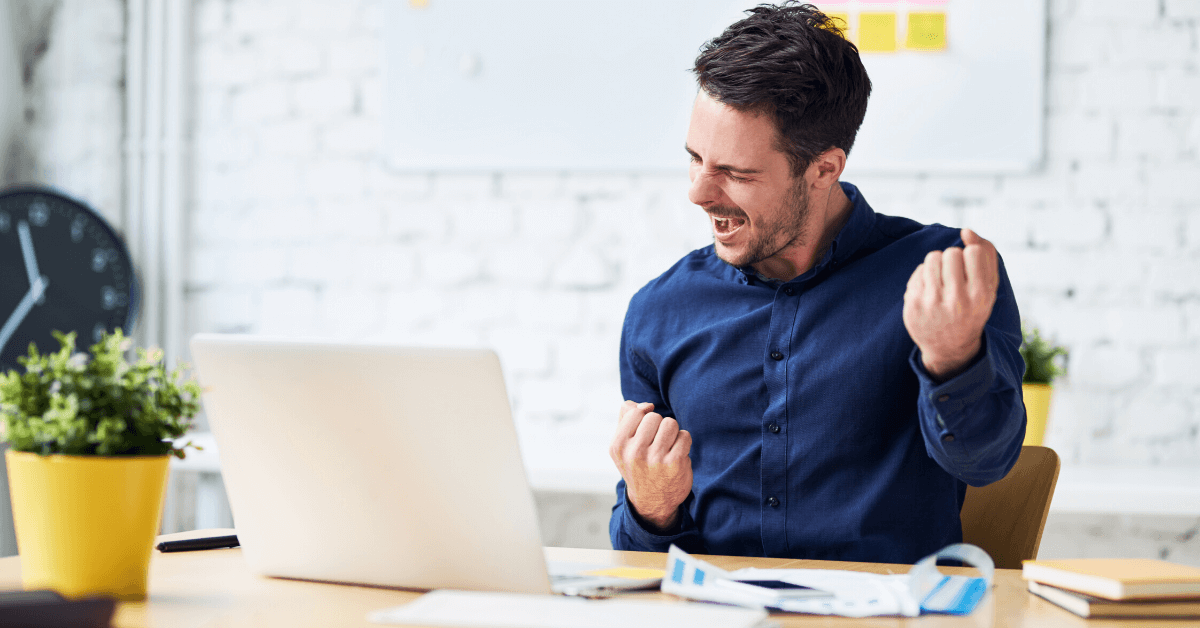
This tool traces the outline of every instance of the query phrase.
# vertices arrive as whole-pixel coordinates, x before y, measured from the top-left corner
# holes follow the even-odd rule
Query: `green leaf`
[[[76,353],[76,333],[52,332],[61,347],[54,353],[42,354],[32,342],[27,355],[17,359],[25,368],[24,374],[15,369],[0,374],[0,414],[6,430],[4,437],[14,450],[51,454],[122,456],[171,454],[182,457],[189,443],[176,448],[173,441],[192,429],[194,415],[200,410],[200,387],[194,380],[181,381],[183,368],[166,371],[161,350],[137,349],[137,358],[132,364],[125,358],[133,343],[119,328],[90,347],[88,353]]]
[[[1066,374],[1069,352],[1065,347],[1054,344],[1041,337],[1039,330],[1035,327],[1023,327],[1023,342],[1020,348],[1020,352],[1026,366],[1023,383],[1032,383],[1051,384],[1055,378]]]

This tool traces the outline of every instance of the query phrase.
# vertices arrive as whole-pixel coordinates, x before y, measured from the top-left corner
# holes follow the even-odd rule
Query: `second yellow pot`
[[[169,468],[169,457],[46,456],[8,450],[6,454],[13,515],[25,589],[51,589],[69,597],[110,596],[123,600],[145,599],[149,560],[160,522]]]
[[[1023,397],[1027,415],[1027,426],[1023,445],[1031,445],[1038,446],[1043,445],[1051,399],[1052,388],[1049,384],[1026,383],[1022,385],[1023,391]]]

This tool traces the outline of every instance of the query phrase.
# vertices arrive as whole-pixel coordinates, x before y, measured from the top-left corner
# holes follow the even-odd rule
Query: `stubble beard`
[[[810,211],[810,204],[806,189],[801,181],[782,202],[783,207],[776,213],[781,217],[777,222],[761,224],[756,235],[741,254],[735,255],[714,238],[714,247],[718,258],[730,265],[739,268],[745,268],[771,258],[790,246],[802,244],[807,234],[806,224]],[[731,216],[749,220],[744,211],[735,207],[710,208],[710,213],[720,216]]]

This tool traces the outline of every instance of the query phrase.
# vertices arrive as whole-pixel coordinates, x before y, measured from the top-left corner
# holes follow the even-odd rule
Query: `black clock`
[[[17,357],[27,353],[30,342],[34,342],[42,353],[56,351],[59,347],[51,331],[77,332],[77,347],[84,351],[105,332],[120,328],[130,335],[136,318],[140,295],[132,261],[122,240],[101,216],[82,203],[45,188],[17,186],[0,192],[0,371],[18,367]]]

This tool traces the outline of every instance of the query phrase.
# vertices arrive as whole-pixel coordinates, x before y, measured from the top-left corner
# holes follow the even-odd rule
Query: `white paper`
[[[446,590],[435,590],[405,605],[369,613],[367,619],[373,623],[492,628],[661,628],[669,626],[687,626],[691,628],[760,628],[772,625],[765,610],[704,604],[652,602],[627,599],[589,600],[556,596]]]
[[[923,559],[906,574],[884,575],[854,571],[810,569],[763,569],[751,568],[728,572],[693,557],[672,545],[661,590],[686,598],[750,607],[779,609],[787,612],[854,617],[881,616],[919,616],[922,611],[967,614],[982,600],[962,593],[966,591],[985,592],[990,587],[994,569],[990,556],[975,546],[955,544]],[[832,597],[808,599],[771,599],[720,586],[721,580],[776,579],[829,592]],[[985,577],[945,576],[935,568],[938,558],[958,559],[978,567]]]

